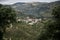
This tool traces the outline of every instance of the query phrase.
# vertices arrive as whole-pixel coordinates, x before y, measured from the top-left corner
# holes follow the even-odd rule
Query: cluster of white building
[[[39,19],[31,18],[27,17],[24,19],[17,18],[17,22],[22,21],[23,21],[31,25],[33,25],[33,24],[38,22],[42,20],[41,18]]]

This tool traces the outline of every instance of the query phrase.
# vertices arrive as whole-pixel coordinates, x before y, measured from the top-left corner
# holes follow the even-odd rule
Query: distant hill
[[[42,2],[38,2],[28,3],[18,2],[10,6],[15,9],[16,9],[16,10],[18,14],[18,16],[22,16],[20,15],[23,14],[23,16],[27,16],[30,15],[28,16],[39,17],[52,17],[51,14],[51,10],[54,6],[59,5],[60,5],[60,1],[55,1],[57,2],[46,3]]]

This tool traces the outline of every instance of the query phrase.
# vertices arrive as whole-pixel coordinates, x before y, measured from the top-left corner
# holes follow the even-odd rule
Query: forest
[[[16,17],[17,19],[17,13],[15,9],[10,6],[7,6],[0,4],[0,40],[59,40],[60,36],[59,37],[60,33],[60,5],[54,6],[52,9],[52,13],[51,11],[52,18],[42,19],[42,21],[37,21],[39,22],[32,24],[34,25],[29,25],[29,24],[23,21],[19,21],[18,23]]]

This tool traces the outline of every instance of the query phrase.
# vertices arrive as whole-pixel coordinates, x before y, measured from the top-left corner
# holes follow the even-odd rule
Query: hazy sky
[[[56,0],[0,0],[0,3],[5,4],[12,4],[18,2],[49,2],[58,1]]]

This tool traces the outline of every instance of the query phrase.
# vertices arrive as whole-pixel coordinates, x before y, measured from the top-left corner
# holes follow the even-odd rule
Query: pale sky
[[[0,0],[0,3],[5,4],[12,4],[18,2],[49,2],[58,1],[56,0]]]

